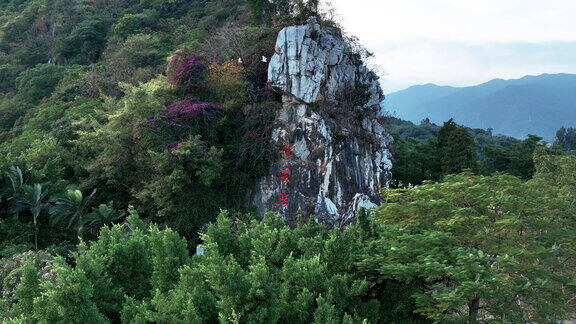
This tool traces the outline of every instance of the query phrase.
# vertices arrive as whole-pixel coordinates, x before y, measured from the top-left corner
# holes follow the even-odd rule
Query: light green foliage
[[[204,236],[205,255],[189,258],[186,246],[186,242],[171,230],[159,230],[155,225],[147,227],[131,208],[127,225],[114,225],[110,230],[104,226],[98,239],[89,246],[81,242],[74,256],[74,267],[62,264],[56,269],[54,281],[42,285],[40,295],[35,297],[31,313],[39,321],[83,321],[92,322],[115,321],[129,322],[212,323],[220,321],[256,322],[310,322],[327,323],[344,319],[348,322],[377,321],[382,315],[378,300],[370,296],[370,282],[355,273],[356,262],[361,259],[364,251],[355,226],[342,231],[326,229],[315,223],[302,224],[292,231],[275,215],[267,214],[261,222],[244,222],[224,212],[220,214],[217,224],[211,225]],[[14,307],[13,317],[17,318],[23,313]],[[75,320],[71,317],[74,311],[83,313]]]
[[[119,218],[120,214],[105,208],[125,208],[130,204],[137,206],[145,217],[170,226],[189,239],[196,240],[198,231],[209,221],[215,218],[220,207],[243,211],[247,188],[266,170],[275,152],[268,146],[271,124],[278,101],[266,86],[266,65],[261,62],[262,55],[270,56],[278,29],[256,27],[247,19],[249,8],[240,0],[220,2],[186,1],[97,1],[91,5],[79,0],[9,2],[0,6],[0,73],[3,82],[0,87],[0,167],[18,165],[36,175],[30,184],[50,182],[51,199],[62,194],[68,185],[75,184],[82,193],[88,194],[98,189],[91,205],[82,207],[80,213],[58,213],[70,226],[50,226],[43,220],[40,225],[40,245],[58,244],[65,239],[76,240],[69,227],[78,229],[85,239],[96,238],[100,226]],[[181,134],[176,127],[153,130],[146,134],[132,124],[140,120],[160,119],[167,105],[183,99],[183,95],[197,97],[219,108],[215,116],[199,127],[191,127]],[[183,43],[193,45],[196,54],[205,54],[214,68],[209,80],[203,72],[193,94],[189,89],[178,89],[166,82],[165,59]],[[227,69],[240,56],[245,59],[246,65]],[[170,145],[186,141],[177,151],[169,152]],[[30,212],[9,209],[8,215]],[[232,20],[238,25],[225,28]],[[51,201],[58,209],[64,204]],[[94,211],[89,208],[107,205]],[[2,204],[12,208],[12,202]]]
[[[374,269],[383,277],[409,282],[415,278],[423,279],[427,286],[422,293],[414,294],[419,311],[437,320],[456,315],[456,311],[464,306],[468,308],[470,320],[478,319],[480,309],[500,320],[556,321],[566,317],[570,308],[568,301],[572,288],[569,283],[573,275],[576,226],[571,210],[574,196],[572,176],[560,176],[560,174],[573,174],[574,161],[571,157],[546,155],[542,148],[536,156],[537,172],[533,179],[526,182],[510,175],[497,175],[488,177],[466,174],[446,176],[443,183],[429,183],[410,190],[385,193],[388,204],[379,207],[376,219],[390,228],[391,233],[383,239],[372,257],[364,261],[363,267]]]
[[[133,135],[130,125],[133,121],[158,114],[163,109],[171,90],[164,78],[158,78],[136,87],[128,85],[122,85],[126,94],[124,98],[118,102],[112,100],[107,103],[109,112],[105,118],[106,122],[97,124],[93,130],[80,132],[80,137],[77,145],[88,145],[91,149],[90,156],[94,157],[85,166],[90,175],[85,180],[84,186],[91,187],[98,183],[105,183],[100,189],[104,196],[105,201],[113,200],[124,206],[128,205],[127,199],[130,195],[129,188],[135,187],[138,182],[149,174],[149,162],[143,160],[147,151],[133,141]],[[99,152],[94,156],[92,152]],[[146,167],[140,170],[141,165]]]
[[[99,311],[96,305],[91,299],[94,293],[94,289],[92,284],[88,279],[84,271],[66,266],[61,260],[62,264],[56,269],[56,278],[54,283],[50,282],[44,285],[44,291],[39,297],[34,300],[34,311],[33,316],[36,321],[43,323],[104,323],[109,322]]]
[[[14,292],[14,298],[16,302],[13,306],[11,312],[15,314],[23,314],[28,315],[32,313],[33,309],[33,304],[34,298],[40,294],[40,283],[38,271],[34,265],[29,262],[21,268],[21,277],[20,282]]]
[[[169,229],[160,232],[157,228],[151,228],[151,238],[150,247],[152,250],[152,272],[151,281],[152,289],[162,292],[166,292],[172,289],[174,285],[178,282],[179,274],[175,269],[181,268],[188,260],[187,242],[175,232]]]

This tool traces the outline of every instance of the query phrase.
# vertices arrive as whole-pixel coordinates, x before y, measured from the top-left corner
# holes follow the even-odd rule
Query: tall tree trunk
[[[35,246],[35,250],[38,250],[38,228],[36,224],[35,227],[34,234]]]
[[[37,252],[38,248],[38,230],[37,219],[38,215],[32,215],[35,217],[33,218],[34,224],[34,233],[35,249]]]
[[[476,323],[478,315],[478,312],[480,308],[480,301],[478,297],[476,297],[468,302],[469,312],[469,322],[472,323]]]

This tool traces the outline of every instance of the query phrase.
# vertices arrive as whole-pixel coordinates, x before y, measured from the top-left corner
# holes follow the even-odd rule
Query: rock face
[[[283,107],[278,113],[272,138],[278,148],[279,159],[258,183],[251,194],[251,203],[255,205],[259,212],[274,211],[281,213],[292,224],[298,214],[316,217],[318,221],[338,226],[352,222],[358,207],[373,208],[381,202],[379,189],[388,185],[391,175],[390,146],[392,139],[378,119],[379,104],[383,99],[377,76],[363,65],[359,57],[343,39],[339,30],[332,28],[321,28],[312,18],[305,25],[286,27],[279,34],[276,45],[276,51],[269,64],[268,71],[268,81],[276,88],[283,91]]]

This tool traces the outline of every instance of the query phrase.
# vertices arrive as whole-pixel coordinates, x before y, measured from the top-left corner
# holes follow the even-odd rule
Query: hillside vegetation
[[[459,126],[451,119],[441,127],[425,122],[418,126],[391,117],[388,127],[396,139],[393,189],[382,188],[382,205],[371,210],[359,209],[356,225],[331,229],[310,219],[299,219],[292,229],[276,214],[257,215],[245,204],[247,189],[265,172],[278,152],[269,142],[276,112],[281,106],[280,94],[267,85],[267,65],[279,30],[286,25],[302,23],[310,14],[318,14],[321,25],[336,25],[317,11],[318,1],[282,0],[161,1],[153,0],[10,0],[0,1],[0,323],[246,323],[533,322],[556,322],[573,318],[576,305],[576,221],[574,211],[576,180],[576,131],[572,128],[558,130],[555,147],[546,146],[538,137],[517,140]]]

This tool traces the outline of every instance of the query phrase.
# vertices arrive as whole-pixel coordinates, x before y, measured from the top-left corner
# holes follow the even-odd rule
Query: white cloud
[[[430,82],[443,84],[464,85],[483,82],[495,77],[512,78],[530,74],[565,72],[576,72],[576,63],[572,63],[576,51],[576,34],[576,20],[574,16],[576,0],[439,0],[332,0],[333,4],[347,32],[359,37],[360,41],[376,54],[375,63],[387,72],[382,81],[385,91],[393,91],[410,85]],[[566,50],[571,51],[570,55],[564,55]]]

